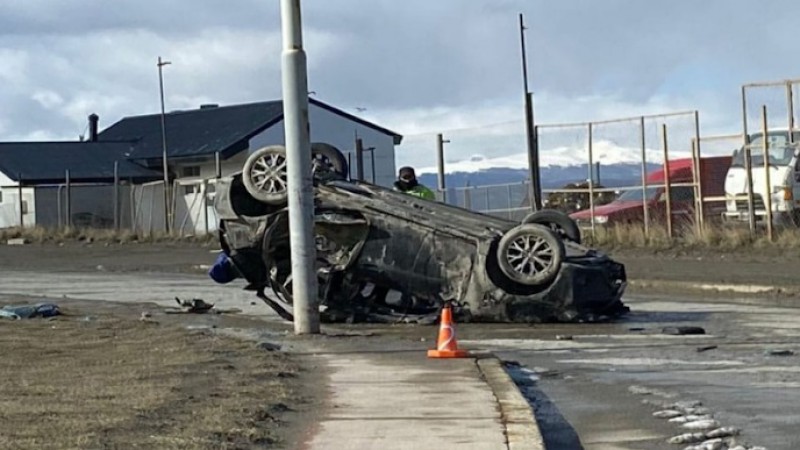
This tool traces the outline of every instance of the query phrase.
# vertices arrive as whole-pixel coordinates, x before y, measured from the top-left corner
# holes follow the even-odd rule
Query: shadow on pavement
[[[577,433],[570,423],[563,416],[556,406],[544,392],[540,390],[537,384],[538,379],[535,374],[529,370],[519,366],[509,365],[506,369],[535,413],[535,417],[544,441],[545,447],[549,450],[584,450]]]

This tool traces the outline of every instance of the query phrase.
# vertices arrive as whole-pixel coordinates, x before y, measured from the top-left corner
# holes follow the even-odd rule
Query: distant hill
[[[453,172],[445,175],[447,203],[481,211],[494,210],[502,211],[507,209],[527,206],[527,193],[522,181],[528,179],[528,169],[498,168],[489,168],[468,172]],[[543,190],[563,188],[567,184],[586,182],[589,177],[588,164],[569,166],[548,166],[541,169],[542,178],[541,182]],[[605,187],[641,186],[641,165],[637,163],[619,163],[600,167],[599,184]],[[437,175],[433,173],[422,173],[419,177],[420,182],[434,190],[437,186]],[[662,166],[648,163],[647,172],[658,169]],[[473,187],[468,192],[460,189],[467,186]],[[598,181],[597,172],[594,181]]]
[[[446,174],[445,180],[447,188],[456,188],[468,186],[481,186],[520,183],[528,178],[528,169],[496,168],[489,168],[473,172],[455,172]],[[600,166],[599,178],[595,172],[595,181],[604,186],[609,187],[641,185],[641,164],[622,163],[610,165]],[[548,166],[541,169],[542,183],[542,189],[552,189],[562,187],[567,184],[585,181],[589,178],[588,164],[569,166]],[[423,173],[419,177],[421,183],[432,188],[437,188],[437,175],[433,173]],[[657,169],[661,166],[654,164],[648,164],[647,172]]]

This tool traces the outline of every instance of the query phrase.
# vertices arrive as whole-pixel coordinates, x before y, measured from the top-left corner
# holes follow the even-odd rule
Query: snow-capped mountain
[[[567,184],[586,181],[592,176],[596,182],[607,187],[635,186],[641,184],[642,168],[642,153],[640,149],[619,146],[608,141],[593,142],[593,168],[590,176],[587,150],[568,147],[545,148],[540,151],[541,181],[543,189],[562,187]],[[488,158],[481,155],[476,155],[464,160],[445,163],[446,183],[448,188],[519,183],[528,178],[528,158],[526,152],[507,156]],[[421,183],[431,187],[437,187],[437,167],[424,167],[417,170]],[[647,162],[646,167],[647,172],[658,169],[663,162],[663,154],[662,150],[646,149]],[[691,157],[689,152],[670,151],[670,160]]]

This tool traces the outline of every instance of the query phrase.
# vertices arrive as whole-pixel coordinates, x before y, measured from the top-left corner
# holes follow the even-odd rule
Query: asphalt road
[[[516,332],[507,329],[499,339],[486,336],[460,341],[467,346],[491,349],[507,360],[520,363],[512,371],[537,412],[545,438],[551,449],[672,449],[685,447],[667,443],[668,438],[691,431],[669,421],[653,417],[652,413],[664,408],[646,403],[689,401],[699,401],[721,425],[741,429],[738,441],[771,449],[800,449],[800,355],[800,322],[797,309],[741,304],[732,299],[727,301],[660,297],[627,298],[634,313],[619,324],[542,326]],[[706,334],[677,336],[665,334],[661,331],[668,326],[700,326]],[[788,350],[796,352],[795,356],[768,355],[769,350]]]

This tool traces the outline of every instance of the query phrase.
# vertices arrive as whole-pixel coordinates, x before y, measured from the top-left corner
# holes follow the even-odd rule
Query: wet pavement
[[[602,325],[540,326],[515,335],[508,329],[502,339],[485,338],[462,341],[463,345],[494,350],[502,358],[520,363],[512,372],[534,405],[546,441],[551,449],[681,449],[687,446],[666,443],[670,437],[694,431],[652,416],[653,412],[664,409],[655,404],[699,400],[721,426],[732,426],[742,430],[737,442],[774,449],[800,449],[800,338],[799,309],[723,302],[655,297],[627,298],[634,312],[623,322]],[[706,329],[703,335],[666,335],[662,329],[669,326],[698,326]],[[776,356],[784,350],[792,350],[796,355]]]

